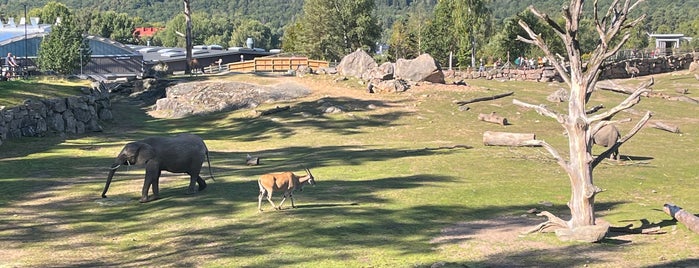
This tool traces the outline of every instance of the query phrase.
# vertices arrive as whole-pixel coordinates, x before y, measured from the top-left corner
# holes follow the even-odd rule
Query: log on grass
[[[699,218],[693,214],[688,212],[677,206],[673,204],[664,204],[663,211],[675,219],[689,228],[693,232],[699,233]]]
[[[506,118],[498,115],[494,112],[489,113],[491,114],[479,114],[478,119],[482,121],[498,124],[503,125],[508,125],[508,122]]]
[[[509,93],[505,93],[491,96],[485,97],[474,98],[474,99],[463,101],[458,101],[457,104],[460,105],[464,105],[476,102],[493,100],[501,98],[512,95],[515,93],[513,92],[507,92]]]
[[[655,128],[667,131],[673,133],[680,133],[680,130],[678,126],[673,125],[658,121],[652,121],[650,125],[654,128]]]
[[[520,133],[500,132],[486,131],[483,135],[483,141],[484,145],[489,146],[532,146],[526,143],[535,140],[535,134],[531,133]]]
[[[633,91],[619,86],[617,85],[607,85],[597,84],[596,87],[596,89],[605,90],[619,93],[628,94],[630,94],[629,95],[633,93]]]

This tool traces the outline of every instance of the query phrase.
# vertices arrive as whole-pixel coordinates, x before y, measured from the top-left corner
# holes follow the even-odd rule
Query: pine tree
[[[307,0],[304,5],[304,13],[299,20],[300,26],[298,32],[294,32],[297,36],[294,50],[286,52],[299,52],[309,57],[330,60],[338,60],[342,57],[358,49],[372,51],[380,37],[381,31],[373,14],[375,7],[373,0]]]
[[[47,72],[52,71],[64,75],[73,74],[76,70],[80,68],[80,62],[84,65],[89,61],[91,53],[88,42],[83,37],[80,31],[76,26],[72,18],[67,17],[59,24],[52,27],[51,32],[43,39],[38,52],[38,65],[41,70]]]

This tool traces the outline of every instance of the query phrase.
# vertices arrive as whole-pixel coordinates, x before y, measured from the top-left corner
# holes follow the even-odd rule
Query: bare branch
[[[545,216],[549,219],[547,221],[540,224],[533,228],[522,233],[524,234],[528,234],[536,232],[545,232],[549,230],[562,229],[570,228],[569,224],[565,221],[547,211],[544,211],[536,215],[539,216]]]
[[[650,86],[654,83],[654,79],[652,78],[645,83],[641,85],[630,95],[623,101],[618,105],[603,113],[593,116],[588,119],[590,123],[591,122],[602,120],[606,118],[611,117],[617,113],[621,111],[629,108],[637,104],[640,100],[640,96],[644,93],[648,92]]]
[[[519,145],[526,146],[541,146],[545,148],[556,160],[558,164],[562,167],[568,172],[570,167],[568,161],[566,161],[556,149],[552,146],[543,140],[531,140],[523,142]]]
[[[607,150],[601,154],[590,163],[592,170],[604,159],[608,157],[615,151],[624,143],[627,141],[637,133],[639,132],[652,116],[652,114],[649,110],[639,121],[626,135],[621,138],[612,146]]]
[[[522,20],[519,20],[518,23],[527,33],[529,35],[530,39],[525,38],[517,35],[517,39],[526,43],[533,44],[540,48],[544,53],[551,64],[552,64],[566,84],[570,87],[572,86],[569,75],[566,70],[556,59],[553,54],[543,40],[541,35],[537,34],[531,29],[527,23]]]
[[[539,11],[534,7],[533,6],[529,6],[529,10],[536,16],[545,21],[548,25],[552,27],[555,32],[562,38],[565,38],[565,30],[557,23],[546,14]]]
[[[564,123],[564,119],[563,115],[549,109],[545,106],[541,105],[535,105],[523,102],[516,99],[513,99],[513,104],[526,108],[528,108],[533,109],[537,111],[537,113],[550,117],[554,119],[558,122],[562,124]]]

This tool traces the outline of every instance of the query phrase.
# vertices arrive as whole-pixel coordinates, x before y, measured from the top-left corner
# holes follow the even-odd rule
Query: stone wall
[[[606,67],[600,76],[601,79],[608,79],[629,78],[633,76],[645,76],[654,74],[671,72],[675,71],[688,69],[694,58],[692,54],[683,54],[665,57],[638,59],[632,59],[618,62]]]
[[[103,130],[99,124],[100,120],[108,121],[113,119],[109,92],[102,83],[94,83],[93,88],[84,90],[85,95],[43,100],[31,99],[25,100],[24,104],[14,107],[0,107],[0,146],[4,140],[25,137],[39,137],[52,135],[81,134],[88,132],[98,132]]]
[[[600,80],[611,79],[628,78],[638,76],[645,76],[654,74],[672,72],[674,71],[688,69],[694,58],[694,54],[683,54],[654,58],[642,58],[632,59],[616,62],[605,67],[600,76]],[[559,81],[563,81],[556,70],[552,67],[538,68],[540,69],[525,70],[511,69],[491,70],[484,72],[465,72],[447,73],[455,78],[468,79],[484,78],[489,79],[508,79],[522,81],[538,81],[542,82]]]

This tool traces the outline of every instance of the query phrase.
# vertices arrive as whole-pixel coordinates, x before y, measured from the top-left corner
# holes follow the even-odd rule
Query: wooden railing
[[[255,58],[254,60],[232,63],[228,64],[228,70],[236,72],[284,72],[290,70],[295,70],[301,66],[307,66],[313,69],[317,69],[323,67],[329,67],[329,62],[317,60],[310,60],[304,57],[298,57],[284,58],[275,57],[271,58]]]

